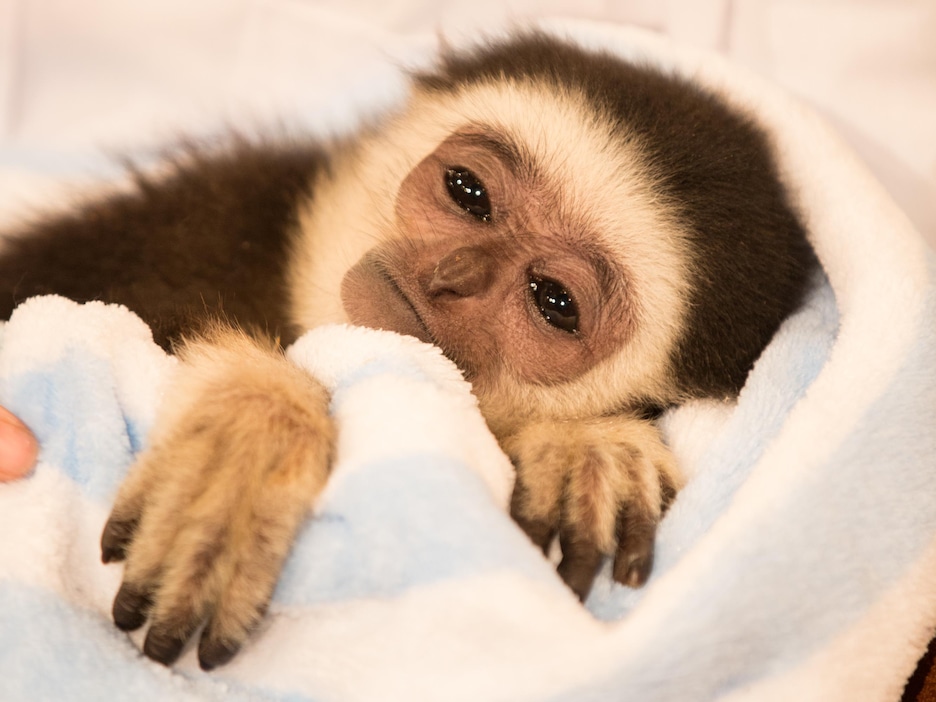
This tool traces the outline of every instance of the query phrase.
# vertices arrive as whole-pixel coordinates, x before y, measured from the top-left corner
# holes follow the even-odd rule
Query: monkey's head
[[[448,55],[436,73],[418,76],[408,107],[365,139],[365,145],[335,169],[335,193],[348,181],[340,207],[356,211],[354,222],[343,224],[345,260],[339,266],[342,311],[355,323],[407,333],[437,345],[467,374],[492,425],[507,428],[514,417],[580,416],[665,405],[690,396],[723,396],[738,391],[751,365],[781,321],[798,304],[808,273],[809,248],[780,183],[767,140],[754,123],[713,95],[681,79],[604,54],[592,53],[540,35],[528,35],[461,55]],[[335,261],[308,259],[318,287]],[[307,284],[297,305],[314,316],[315,288]],[[327,231],[329,214],[316,202],[317,229]]]

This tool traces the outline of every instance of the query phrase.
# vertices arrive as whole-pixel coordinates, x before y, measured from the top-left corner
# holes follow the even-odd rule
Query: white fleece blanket
[[[30,424],[43,444],[40,464],[32,478],[0,487],[0,697],[4,700],[576,700],[896,700],[936,624],[936,261],[901,212],[831,132],[799,104],[719,59],[682,50],[641,32],[575,24],[576,38],[669,66],[709,83],[756,112],[771,131],[826,272],[803,309],[788,321],[760,359],[736,405],[691,404],[665,417],[666,431],[692,477],[661,525],[656,568],[647,586],[636,592],[614,584],[604,572],[584,610],[505,514],[512,476],[455,370],[434,349],[394,335],[341,327],[319,329],[297,342],[289,355],[332,387],[341,441],[335,475],[289,560],[264,627],[232,663],[209,674],[200,672],[190,650],[172,670],[152,663],[138,653],[139,638],[115,630],[108,612],[120,579],[120,565],[101,565],[97,545],[117,482],[142,444],[174,365],[149,339],[148,330],[126,310],[41,297],[20,307],[0,338],[0,401]]]

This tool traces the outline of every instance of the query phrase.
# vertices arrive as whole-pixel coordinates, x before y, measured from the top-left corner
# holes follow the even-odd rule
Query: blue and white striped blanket
[[[896,700],[936,624],[936,261],[898,209],[824,126],[791,100],[716,59],[683,52],[645,35],[581,25],[575,36],[672,66],[720,88],[755,111],[771,130],[825,270],[805,308],[788,320],[756,366],[736,405],[691,404],[663,418],[668,437],[691,478],[660,527],[656,568],[647,587],[633,592],[602,577],[583,609],[505,514],[512,476],[456,371],[432,348],[395,335],[343,327],[317,329],[291,349],[291,357],[332,387],[340,433],[339,460],[333,479],[290,558],[265,625],[232,663],[209,674],[199,671],[191,650],[170,670],[139,654],[140,635],[126,636],[111,625],[109,613],[121,566],[101,564],[97,545],[116,485],[146,434],[175,363],[149,340],[148,330],[125,309],[41,297],[20,307],[0,338],[0,402],[28,422],[43,443],[40,465],[29,479],[0,486],[0,700],[575,700]]]

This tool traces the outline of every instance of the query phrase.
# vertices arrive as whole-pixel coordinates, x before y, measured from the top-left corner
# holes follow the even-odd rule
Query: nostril
[[[460,248],[448,254],[439,261],[428,284],[428,294],[433,297],[448,295],[460,297],[469,297],[483,293],[490,287],[494,279],[495,263],[493,257],[482,248],[469,246]]]

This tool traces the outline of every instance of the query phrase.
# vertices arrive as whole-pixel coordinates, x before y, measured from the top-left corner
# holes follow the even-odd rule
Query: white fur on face
[[[638,138],[612,132],[609,118],[594,111],[582,96],[548,89],[533,82],[487,82],[464,86],[450,93],[415,90],[407,108],[352,148],[339,151],[331,178],[316,185],[313,206],[301,214],[302,235],[291,274],[294,318],[304,327],[347,320],[338,294],[344,274],[374,245],[401,234],[393,219],[398,188],[409,172],[453,133],[470,127],[500,134],[527,152],[558,198],[554,207],[569,229],[594,236],[628,274],[627,288],[637,320],[627,344],[570,384],[518,386],[509,376],[488,390],[482,404],[515,408],[520,403],[539,414],[556,417],[607,412],[637,399],[672,397],[669,368],[671,350],[683,329],[689,285],[686,245],[672,212],[658,192]]]

